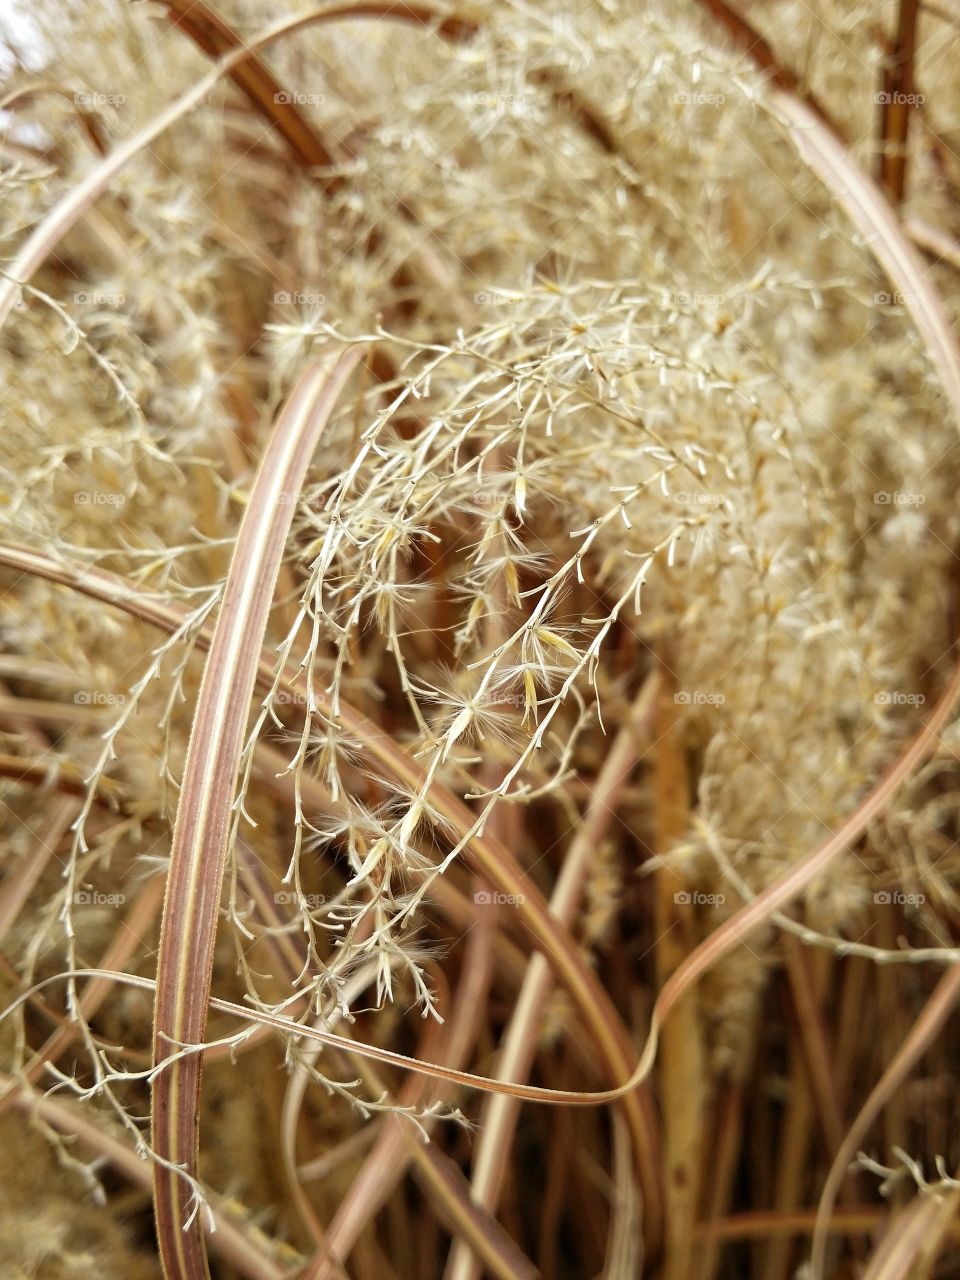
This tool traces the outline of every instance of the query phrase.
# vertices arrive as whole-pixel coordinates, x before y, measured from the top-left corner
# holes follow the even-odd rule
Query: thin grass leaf
[[[202,1041],[205,1030],[220,900],[243,737],[274,592],[295,503],[325,423],[358,359],[349,351],[310,368],[292,392],[262,458],[241,525],[203,675],[185,767],[173,839],[159,951],[154,1040],[156,1062],[163,1062],[172,1047]],[[189,1057],[159,1072],[153,1084],[152,1144],[161,1161],[155,1169],[155,1205],[161,1254],[168,1277],[196,1280],[209,1274],[192,1188],[178,1169],[196,1178],[199,1140],[198,1115],[201,1059]]]

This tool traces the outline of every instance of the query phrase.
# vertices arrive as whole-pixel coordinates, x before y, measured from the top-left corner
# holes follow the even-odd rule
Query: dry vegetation
[[[611,0],[279,6],[260,0],[37,0],[2,15],[2,477],[0,707],[0,1277],[215,1280],[575,1280],[932,1279],[960,1275],[957,997],[960,993],[960,528],[956,507],[960,454],[960,10],[953,0],[751,0],[631,6]]]

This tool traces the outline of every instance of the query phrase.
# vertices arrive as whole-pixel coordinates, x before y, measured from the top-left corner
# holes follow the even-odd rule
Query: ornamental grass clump
[[[956,1270],[959,1151],[948,1104],[956,1082],[958,839],[957,495],[959,399],[955,21],[914,5],[558,7],[346,4],[280,12],[267,4],[44,0],[3,17],[3,456],[0,923],[0,1185],[11,1219],[0,1231],[0,1274],[43,1277],[551,1278],[948,1277]]]

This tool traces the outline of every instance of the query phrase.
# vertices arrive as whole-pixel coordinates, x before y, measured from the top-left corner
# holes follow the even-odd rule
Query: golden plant
[[[950,1277],[959,1263],[954,1002],[960,993],[957,606],[959,89],[951,75],[960,19],[949,4],[581,4],[341,2],[282,14],[265,2],[41,0],[2,16],[4,264],[0,281],[5,426],[0,681],[2,1064],[0,1274],[37,1277],[574,1278]]]

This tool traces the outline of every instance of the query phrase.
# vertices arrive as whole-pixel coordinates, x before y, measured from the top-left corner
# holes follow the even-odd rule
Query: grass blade
[[[175,826],[160,942],[153,1050],[158,1064],[182,1044],[202,1042],[205,1030],[221,887],[231,827],[231,812],[248,711],[276,581],[298,493],[325,422],[355,364],[356,354],[349,351],[307,370],[281,414],[261,462],[239,534],[198,697]],[[195,1193],[178,1169],[195,1179],[198,1159],[198,1103],[201,1073],[201,1058],[188,1055],[159,1070],[153,1085],[152,1138],[158,1162],[155,1174],[155,1205],[161,1254],[167,1276],[195,1280],[208,1275],[203,1237],[196,1221]]]

